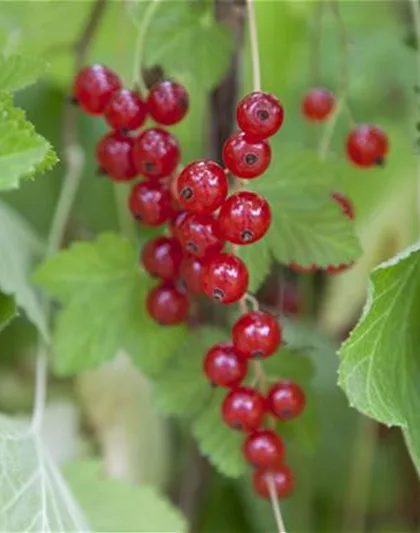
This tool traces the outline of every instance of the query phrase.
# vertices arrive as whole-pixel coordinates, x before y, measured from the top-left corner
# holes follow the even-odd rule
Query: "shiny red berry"
[[[237,320],[232,329],[232,335],[233,343],[239,354],[247,358],[266,358],[272,355],[278,348],[282,339],[281,329],[276,319],[271,315],[267,313],[259,311],[250,311]]]
[[[202,260],[191,255],[184,255],[180,267],[178,277],[182,287],[190,293],[195,294],[203,293],[203,277],[205,270],[205,266]]]
[[[177,235],[180,240],[181,244],[186,251],[195,256],[203,258],[208,255],[211,255],[219,251],[223,248],[224,244],[219,234],[218,229],[217,222],[212,215],[189,213],[181,222],[177,230]]]
[[[302,113],[305,118],[310,121],[323,121],[327,119],[333,110],[335,103],[335,97],[331,92],[324,88],[313,88],[307,92],[302,101]]]
[[[344,215],[351,220],[354,220],[355,216],[354,206],[351,201],[347,196],[340,192],[335,191],[331,195],[333,199],[341,208]]]
[[[220,303],[229,304],[239,301],[246,292],[248,287],[249,277],[247,269],[243,261],[238,257],[231,254],[224,253],[220,253],[208,259],[203,280],[204,291],[206,295]]]
[[[74,81],[73,88],[73,96],[82,109],[86,112],[93,115],[99,115],[103,113],[106,105],[114,92],[122,87],[122,83],[118,76],[110,69],[100,64],[95,64],[84,68],[79,72]]]
[[[180,150],[177,140],[168,132],[159,128],[152,128],[144,131],[139,135],[135,141],[133,149],[133,156],[134,164],[139,174],[151,179],[158,179],[169,176],[174,172],[180,161]]]
[[[247,461],[252,465],[259,468],[267,468],[279,466],[283,459],[285,451],[285,447],[281,438],[273,431],[269,429],[259,429],[248,436],[244,442],[243,447],[243,453]]]
[[[221,407],[223,420],[232,428],[241,431],[249,432],[257,430],[262,424],[265,416],[265,402],[264,398],[257,390],[250,387],[239,387],[230,391],[224,399]]]
[[[145,121],[147,113],[147,109],[145,103],[141,100],[140,96],[136,93],[127,89],[119,89],[112,94],[104,110],[105,118],[108,124],[115,130],[134,130],[140,127]]]
[[[347,154],[349,158],[356,166],[368,168],[377,165],[382,164],[388,151],[388,140],[387,136],[379,127],[372,125],[364,124],[356,127],[350,132],[347,138]]]
[[[270,499],[269,479],[271,479],[271,483],[274,488],[275,496],[280,499],[287,498],[292,493],[294,485],[294,479],[292,471],[288,466],[283,464],[269,469],[258,469],[253,472],[253,487],[255,492],[261,497],[265,499]]]
[[[234,175],[241,178],[248,179],[256,178],[265,172],[269,165],[271,160],[271,149],[269,144],[263,140],[255,140],[248,136],[242,132],[238,132],[231,135],[226,141],[223,147],[223,161],[230,172]]]
[[[295,262],[293,262],[289,264],[289,268],[294,272],[300,274],[311,274],[315,273],[318,269],[317,265],[313,264],[302,266]]]
[[[150,91],[147,102],[149,112],[154,121],[163,125],[172,125],[181,121],[188,111],[189,105],[189,97],[185,88],[180,84],[170,81],[163,81],[153,86]]]
[[[219,229],[225,239],[235,244],[242,245],[254,243],[263,237],[269,228],[271,221],[271,211],[268,203],[265,198],[255,193],[247,191],[243,191],[229,197],[223,204],[218,215]]]
[[[300,386],[290,381],[283,380],[273,385],[269,390],[267,396],[267,407],[275,417],[282,421],[286,421],[295,418],[300,415],[304,408],[306,400],[305,394]]]
[[[102,137],[99,141],[96,148],[96,156],[99,167],[104,172],[112,179],[116,181],[128,181],[132,179],[136,176],[136,170],[133,163],[133,141],[130,137],[118,132],[110,132]]]
[[[153,226],[157,226],[165,222],[173,216],[173,210],[171,202],[171,196],[168,189],[165,184],[158,182],[144,181],[134,185],[131,191],[129,199],[129,209],[134,217],[146,225]]]
[[[262,140],[272,136],[280,129],[284,119],[284,110],[277,97],[269,93],[260,91],[256,91],[245,96],[237,105],[237,122],[240,129],[246,134],[256,139]]]
[[[173,325],[181,323],[185,321],[188,315],[189,304],[187,296],[179,291],[172,282],[165,281],[161,284],[150,291],[147,297],[146,303],[146,307],[149,314],[155,321],[163,325]]]
[[[211,213],[220,207],[227,196],[228,188],[228,184],[225,172],[223,168],[215,162],[210,160],[201,160],[188,164],[182,171],[178,177],[176,183],[179,200],[182,206],[189,211],[197,213]]]
[[[189,213],[186,211],[176,211],[170,220],[169,224],[171,235],[179,239],[179,230],[183,221],[187,217]]]
[[[209,380],[213,385],[230,388],[238,386],[246,376],[248,367],[247,361],[236,354],[231,343],[221,343],[213,346],[206,354],[203,365],[204,372]]]
[[[183,256],[183,251],[179,242],[176,238],[162,236],[154,239],[145,244],[141,253],[141,259],[145,269],[152,275],[164,279],[175,279],[178,274]]]

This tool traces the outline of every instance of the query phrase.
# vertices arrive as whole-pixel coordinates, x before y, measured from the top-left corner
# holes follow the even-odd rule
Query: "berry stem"
[[[266,476],[267,485],[269,490],[270,498],[277,527],[278,533],[286,533],[286,530],[282,516],[278,499],[276,493],[274,481],[271,475]]]
[[[320,142],[318,150],[318,155],[321,160],[327,157],[331,141],[333,137],[336,125],[339,117],[344,107],[345,99],[343,95],[338,101],[332,114],[330,118],[327,122],[322,136]]]
[[[321,59],[322,37],[323,22],[324,6],[325,8],[324,0],[318,0],[318,1],[314,18],[314,27],[310,57],[310,71],[311,83],[315,88],[319,82],[321,67],[320,69]]]
[[[247,4],[249,25],[249,30],[251,53],[252,66],[253,78],[253,91],[261,91],[261,79],[260,60],[258,39],[258,35],[256,17],[254,0],[247,0]]]
[[[347,94],[349,79],[349,41],[346,28],[340,13],[340,8],[338,0],[332,0],[331,5],[334,15],[336,19],[340,38],[341,59],[340,70],[340,80],[339,84],[342,95]]]
[[[416,69],[417,85],[420,85],[420,7],[417,0],[410,0],[411,9],[412,13],[415,32],[417,44],[416,55],[416,62],[417,64]],[[417,206],[419,222],[420,222],[420,160],[419,158],[418,169],[418,175]]]

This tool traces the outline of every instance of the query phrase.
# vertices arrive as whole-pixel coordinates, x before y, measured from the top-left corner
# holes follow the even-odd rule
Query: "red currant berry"
[[[104,112],[107,123],[115,130],[134,130],[140,127],[145,121],[147,113],[147,109],[145,103],[141,100],[140,96],[136,93],[127,89],[119,89],[113,93],[106,106]]]
[[[185,321],[188,315],[189,304],[187,296],[178,291],[174,284],[171,282],[166,281],[161,284],[150,291],[147,297],[146,306],[149,315],[157,322],[163,325],[173,325],[181,323]]]
[[[354,265],[354,261],[349,263],[344,263],[336,266],[330,265],[329,265],[325,268],[325,272],[330,275],[332,275],[339,274],[348,270]]]
[[[250,434],[246,439],[243,445],[243,452],[246,459],[251,465],[260,468],[267,468],[279,466],[284,458],[285,448],[283,442],[279,436],[273,431],[269,429],[260,429]]]
[[[177,231],[177,235],[184,249],[191,254],[197,257],[204,257],[220,251],[223,247],[224,243],[219,236],[217,222],[211,215],[189,213],[182,221],[178,227]]]
[[[211,213],[220,207],[227,196],[228,188],[228,184],[225,172],[223,168],[212,160],[202,160],[191,163],[184,168],[177,179],[177,190],[179,199],[182,206],[192,212],[199,213]]]
[[[203,293],[203,277],[205,270],[205,264],[198,258],[193,256],[187,255],[183,257],[180,267],[179,274],[179,281],[182,287],[190,293],[195,294]]]
[[[170,231],[172,235],[178,239],[179,239],[179,230],[183,221],[187,217],[189,213],[186,211],[176,211],[169,223]]]
[[[86,112],[93,115],[99,115],[103,113],[106,105],[114,92],[122,87],[122,83],[118,76],[110,69],[100,64],[95,64],[86,67],[81,70],[75,78],[73,86],[73,96],[82,109]]]
[[[336,191],[331,194],[331,195],[333,199],[341,208],[344,215],[351,220],[354,220],[355,216],[354,207],[352,203],[348,197],[342,193]]]
[[[230,391],[224,399],[221,407],[223,420],[234,429],[247,432],[255,431],[262,425],[265,414],[265,401],[263,396],[256,390],[250,387],[239,387]]]
[[[294,272],[300,274],[311,274],[315,273],[318,269],[318,267],[314,264],[309,265],[305,266],[300,265],[295,262],[293,262],[289,264],[289,268]]]
[[[180,150],[177,140],[168,132],[159,128],[154,128],[143,131],[137,138],[134,144],[133,153],[134,164],[139,174],[151,179],[158,179],[169,176],[174,172],[180,161]]]
[[[221,253],[210,258],[206,265],[203,284],[205,293],[208,297],[213,299],[220,303],[228,304],[239,301],[246,292],[248,287],[249,279],[247,268],[241,259],[231,254]]]
[[[388,140],[387,136],[379,127],[372,125],[360,125],[353,129],[349,134],[347,138],[347,154],[349,158],[356,166],[368,168],[382,163],[388,151]]]
[[[132,153],[133,147],[133,140],[129,137],[118,132],[110,132],[102,137],[97,144],[96,152],[96,156],[100,169],[108,175],[112,179],[116,181],[128,181],[132,179],[136,176],[136,170],[133,163]]]
[[[232,329],[232,337],[235,348],[239,354],[247,358],[266,358],[272,355],[276,351],[280,344],[282,339],[281,329],[276,319],[271,315],[267,313],[259,311],[250,311],[237,320]]]
[[[247,191],[243,191],[229,197],[223,204],[218,215],[219,229],[225,239],[235,244],[242,245],[254,243],[263,237],[269,228],[271,221],[271,211],[268,203],[265,198],[255,193]]]
[[[164,125],[172,125],[181,121],[187,113],[189,106],[189,98],[186,89],[180,84],[170,81],[163,81],[153,86],[150,91],[147,102],[148,107],[151,117],[158,123]]]
[[[183,252],[180,244],[178,240],[172,237],[161,236],[149,241],[143,248],[141,255],[142,262],[145,268],[151,275],[164,279],[173,279],[177,277],[183,256]]]
[[[212,347],[206,354],[203,365],[204,371],[209,380],[213,385],[230,388],[238,386],[246,376],[248,367],[247,361],[236,354],[231,343],[220,343]]]
[[[263,140],[255,140],[249,137],[244,132],[238,132],[231,135],[226,141],[223,147],[223,160],[226,166],[231,173],[240,178],[251,179],[263,174],[270,164],[271,158],[271,149],[269,144]]]
[[[280,129],[284,119],[284,110],[277,97],[272,94],[266,92],[256,91],[245,96],[237,105],[237,123],[241,130],[246,134],[256,139],[262,140],[272,136]]]
[[[331,92],[324,88],[313,88],[307,92],[302,101],[302,113],[307,120],[312,121],[322,121],[326,120],[333,110],[335,103],[335,97]]]
[[[256,493],[261,497],[265,499],[270,499],[270,492],[268,478],[271,477],[272,483],[274,486],[274,492],[278,499],[287,498],[292,493],[294,485],[294,480],[292,472],[288,466],[283,464],[269,470],[263,469],[258,469],[253,472],[253,487]]]
[[[146,225],[153,226],[158,226],[170,219],[173,214],[173,210],[171,202],[171,196],[166,186],[159,182],[144,181],[134,185],[131,191],[129,199],[129,209],[134,217]]]
[[[300,415],[304,408],[306,400],[305,395],[300,386],[293,382],[284,380],[273,385],[268,392],[267,397],[267,407],[275,417],[282,421],[286,421],[295,418]]]

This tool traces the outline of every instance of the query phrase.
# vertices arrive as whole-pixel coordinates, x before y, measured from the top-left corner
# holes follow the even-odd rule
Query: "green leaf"
[[[39,58],[31,57],[16,54],[5,57],[0,55],[0,91],[7,92],[13,92],[23,88],[35,82],[46,70],[46,65],[45,61]]]
[[[147,29],[144,58],[146,67],[158,65],[163,68],[167,76],[177,78],[192,76],[206,89],[210,89],[216,86],[226,72],[230,64],[233,46],[232,39],[228,29],[215,21],[211,4],[204,2],[197,2],[190,0],[176,2],[165,0],[152,0],[144,2],[137,2],[133,4],[132,13],[134,20],[140,25],[153,10],[151,21]]]
[[[89,460],[83,460],[67,465],[64,470],[66,478],[82,505],[94,530],[98,531],[111,531],[120,532],[127,531],[151,533],[156,532],[184,533],[188,530],[186,522],[182,515],[161,496],[148,486],[133,486],[121,480],[107,478],[99,461]]]
[[[71,531],[89,531],[84,517],[77,503],[70,492],[60,473],[44,448],[39,436],[24,424],[0,414],[0,457],[1,461],[0,482],[0,531],[27,532],[63,533]]]
[[[184,327],[162,327],[153,322],[147,314],[144,304],[147,292],[154,283],[138,266],[138,253],[127,238],[112,234],[102,234],[95,242],[82,242],[73,244],[69,250],[63,251],[40,266],[35,275],[35,281],[64,304],[64,309],[60,314],[54,336],[55,359],[54,363],[56,371],[62,375],[68,375],[97,366],[104,362],[112,360],[119,349],[124,348],[145,373],[152,375],[158,373],[185,335]]]
[[[28,281],[34,264],[39,258],[42,252],[42,245],[31,229],[20,216],[9,207],[0,203],[0,251],[1,255],[0,268],[0,289],[7,295],[12,295],[18,307],[23,309],[31,322],[35,324],[44,337],[48,338],[48,329],[46,324],[41,301],[37,293]]]
[[[13,297],[0,293],[0,332],[6,327],[17,314],[17,309],[16,304]]]
[[[418,325],[420,318],[420,245],[416,244],[391,260],[382,264],[372,271],[367,302],[361,319],[349,338],[342,346],[339,353],[341,360],[339,375],[339,384],[348,396],[351,405],[363,413],[387,425],[401,425],[416,468],[420,471],[420,368],[418,354],[418,348],[420,341],[420,332]]]

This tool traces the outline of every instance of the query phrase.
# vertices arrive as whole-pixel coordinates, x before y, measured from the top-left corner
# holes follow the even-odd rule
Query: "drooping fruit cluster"
[[[352,163],[358,167],[363,168],[370,168],[379,165],[383,165],[389,149],[388,137],[384,131],[378,126],[369,124],[362,124],[353,128],[348,134],[346,144],[346,150],[347,156]],[[302,102],[302,114],[308,120],[314,122],[322,122],[328,119],[331,115],[334,109],[336,103],[334,94],[325,88],[316,87],[309,90],[304,96]]]

